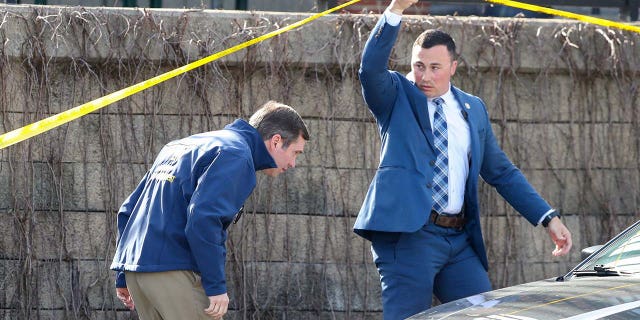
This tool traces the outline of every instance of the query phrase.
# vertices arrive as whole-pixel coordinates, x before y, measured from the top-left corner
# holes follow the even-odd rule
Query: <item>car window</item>
[[[637,225],[633,228],[629,229],[613,241],[607,244],[599,254],[586,264],[581,267],[580,270],[588,270],[592,269],[596,266],[600,266],[607,268],[615,269],[619,271],[634,272],[640,272],[640,225]]]

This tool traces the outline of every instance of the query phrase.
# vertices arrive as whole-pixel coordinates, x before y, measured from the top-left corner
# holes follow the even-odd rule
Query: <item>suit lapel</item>
[[[464,95],[460,93],[456,87],[452,86],[452,91],[460,106],[462,112],[466,113],[466,121],[469,127],[470,139],[470,146],[471,150],[469,158],[469,162],[470,166],[469,171],[469,175],[474,174],[480,169],[475,167],[474,162],[477,163],[477,161],[473,161],[473,156],[479,155],[479,151],[480,145],[478,133],[477,128],[477,120],[476,111],[473,105],[470,100],[466,99]]]

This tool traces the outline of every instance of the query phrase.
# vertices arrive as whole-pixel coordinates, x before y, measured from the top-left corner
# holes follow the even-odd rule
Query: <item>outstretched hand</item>
[[[389,6],[389,10],[394,13],[397,14],[402,15],[405,9],[418,2],[418,0],[392,0]]]
[[[555,244],[556,246],[552,253],[553,256],[563,256],[567,254],[570,250],[572,246],[571,234],[569,231],[559,218],[555,217],[549,222],[547,229],[551,239]]]

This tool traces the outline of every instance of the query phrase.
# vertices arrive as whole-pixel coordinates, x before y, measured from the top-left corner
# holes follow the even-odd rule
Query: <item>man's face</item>
[[[429,98],[433,98],[438,97],[444,94],[449,90],[450,80],[455,73],[457,62],[453,60],[445,45],[437,45],[427,49],[419,46],[414,46],[412,50],[411,67],[416,86]]]
[[[281,173],[285,172],[287,169],[295,167],[297,156],[303,153],[304,147],[306,143],[306,140],[300,136],[286,147],[284,147],[284,141],[280,135],[276,134],[272,138],[265,142],[269,153],[276,162],[277,168],[264,169],[264,173],[272,177],[278,176]]]

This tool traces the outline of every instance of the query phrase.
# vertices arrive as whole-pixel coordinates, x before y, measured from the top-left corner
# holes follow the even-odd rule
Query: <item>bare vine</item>
[[[366,243],[351,233],[352,223],[377,165],[379,141],[376,127],[360,96],[357,61],[376,18],[370,15],[339,15],[324,19],[184,74],[62,127],[0,151],[0,182],[8,187],[0,193],[0,211],[6,236],[0,243],[0,309],[15,319],[57,318],[78,319],[137,317],[120,306],[113,292],[113,274],[108,269],[117,237],[116,213],[121,202],[137,183],[160,147],[168,141],[194,133],[218,129],[236,118],[247,118],[260,103],[272,98],[294,106],[302,113],[313,132],[308,151],[295,173],[278,180],[260,179],[241,222],[230,229],[227,266],[233,319],[377,318],[380,313],[378,278]],[[486,100],[497,139],[511,158],[555,208],[560,208],[576,237],[576,247],[602,243],[638,217],[640,128],[639,118],[637,34],[572,23],[545,24],[523,19],[481,19],[418,17],[404,22],[404,42],[429,26],[453,30],[461,49],[460,66],[453,84]],[[172,16],[151,10],[52,9],[3,7],[0,11],[0,112],[2,133],[78,105],[276,29],[297,20],[289,16],[252,13],[222,20],[195,10]],[[550,246],[545,235],[532,228],[487,185],[481,184],[482,222],[495,288],[555,275],[579,260],[577,250],[569,261],[550,261]],[[408,48],[395,47],[391,66],[408,72]]]

